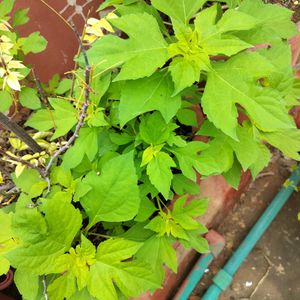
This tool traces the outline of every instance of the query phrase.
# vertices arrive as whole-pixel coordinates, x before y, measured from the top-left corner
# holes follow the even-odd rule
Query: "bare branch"
[[[0,112],[0,123],[8,130],[12,132],[21,140],[26,144],[35,152],[42,152],[43,150],[31,136],[21,127],[16,123],[12,121],[4,114]]]
[[[74,24],[72,24],[72,27],[76,36],[78,40],[82,55],[83,55],[85,63],[85,91],[84,96],[85,94],[84,101],[79,118],[79,120],[77,124],[74,132],[66,144],[57,151],[55,153],[50,159],[47,166],[46,167],[45,172],[45,176],[47,177],[52,166],[57,158],[63,153],[74,143],[76,139],[79,135],[80,128],[84,125],[84,121],[87,114],[87,110],[89,106],[90,90],[90,78],[91,68],[88,59],[86,51],[82,43],[80,35]],[[49,192],[50,191],[50,187],[48,187]]]

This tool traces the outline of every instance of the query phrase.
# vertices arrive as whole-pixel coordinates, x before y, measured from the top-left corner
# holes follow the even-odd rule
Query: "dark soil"
[[[299,22],[300,20],[300,0],[267,0],[266,2],[275,4],[279,4],[294,11],[293,20],[295,22]]]

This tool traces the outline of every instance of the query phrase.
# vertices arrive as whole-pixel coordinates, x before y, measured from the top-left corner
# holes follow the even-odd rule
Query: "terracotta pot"
[[[87,16],[95,16],[97,8],[104,0],[16,0],[15,10],[19,8],[30,8],[29,13],[30,21],[25,25],[19,27],[19,31],[22,36],[26,36],[35,31],[39,31],[48,41],[48,45],[46,50],[39,54],[29,54],[25,61],[33,66],[40,80],[46,82],[56,73],[63,74],[68,71],[73,69],[74,65],[73,57],[77,53],[78,47],[78,42],[73,31],[63,20],[63,18],[69,23],[73,22],[81,33]]]
[[[5,289],[11,285],[13,281],[14,275],[12,270],[8,270],[10,271],[8,272],[5,279],[1,282],[0,283],[0,291]],[[1,297],[0,299],[2,299]]]

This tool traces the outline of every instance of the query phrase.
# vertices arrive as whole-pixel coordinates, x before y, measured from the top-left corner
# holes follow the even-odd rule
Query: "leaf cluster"
[[[11,264],[16,270],[16,284],[24,299],[41,299],[43,295],[42,277],[45,281],[50,299],[95,299],[104,300],[127,299],[160,288],[164,279],[164,265],[177,272],[177,259],[173,244],[178,241],[185,247],[206,254],[210,249],[202,235],[208,231],[198,220],[205,213],[209,201],[199,198],[198,176],[222,175],[234,188],[238,187],[242,171],[250,170],[254,179],[272,158],[268,145],[274,146],[293,159],[299,160],[300,134],[289,114],[289,109],[298,103],[299,86],[290,63],[291,52],[286,40],[297,32],[290,18],[292,13],[284,8],[264,3],[260,0],[225,1],[229,8],[224,11],[218,1],[192,0],[144,0],[107,0],[99,8],[114,6],[115,17],[106,20],[112,29],[108,35],[92,39],[87,55],[91,67],[89,107],[83,125],[73,146],[57,159],[50,173],[50,186],[37,170],[25,168],[21,174],[13,174],[12,178],[20,193],[16,204],[0,210],[0,221],[7,230],[0,238],[0,272],[5,273]],[[86,81],[84,56],[80,55],[76,57],[79,67],[72,72],[73,79],[55,77],[43,87],[48,96],[48,104],[35,105],[30,101],[38,95],[34,89],[23,87],[19,94],[34,112],[24,125],[41,132],[52,132],[47,137],[49,143],[66,144],[79,121],[85,100]],[[25,13],[20,13],[15,19],[22,23]],[[4,0],[0,5],[0,16],[5,10]],[[178,199],[170,204],[176,194]]]

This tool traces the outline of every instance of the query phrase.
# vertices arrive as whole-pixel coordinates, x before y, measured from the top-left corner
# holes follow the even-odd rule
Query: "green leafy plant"
[[[220,174],[234,187],[238,187],[242,171],[250,170],[253,178],[268,164],[271,154],[268,145],[274,146],[293,159],[299,160],[300,134],[288,112],[296,104],[299,91],[290,62],[291,55],[287,39],[297,33],[289,10],[257,0],[225,1],[227,6],[221,6],[219,1],[192,0],[110,1],[103,2],[99,9],[114,5],[114,12],[101,20],[89,20],[83,38],[78,37],[81,53],[76,59],[79,67],[71,73],[73,77],[60,80],[56,75],[43,89],[47,101],[39,102],[37,90],[20,85],[20,102],[34,111],[24,126],[36,130],[35,140],[46,152],[36,155],[15,137],[9,138],[13,149],[1,152],[4,160],[16,163],[17,167],[11,176],[16,192],[14,205],[6,205],[0,211],[0,221],[6,230],[0,237],[0,250],[1,274],[7,273],[10,265],[16,269],[15,282],[24,299],[126,299],[160,288],[164,279],[164,265],[177,272],[176,252],[172,246],[176,241],[203,254],[209,251],[208,243],[202,236],[208,230],[196,219],[205,213],[208,205],[207,199],[198,199],[197,172],[203,177]],[[23,10],[14,17],[16,25],[26,21],[26,15]],[[9,12],[7,0],[0,7],[2,18]],[[199,141],[198,136],[205,137],[206,142]],[[29,41],[34,40],[37,35],[33,34]],[[22,47],[24,55],[29,49]],[[201,110],[204,114],[200,123]]]

